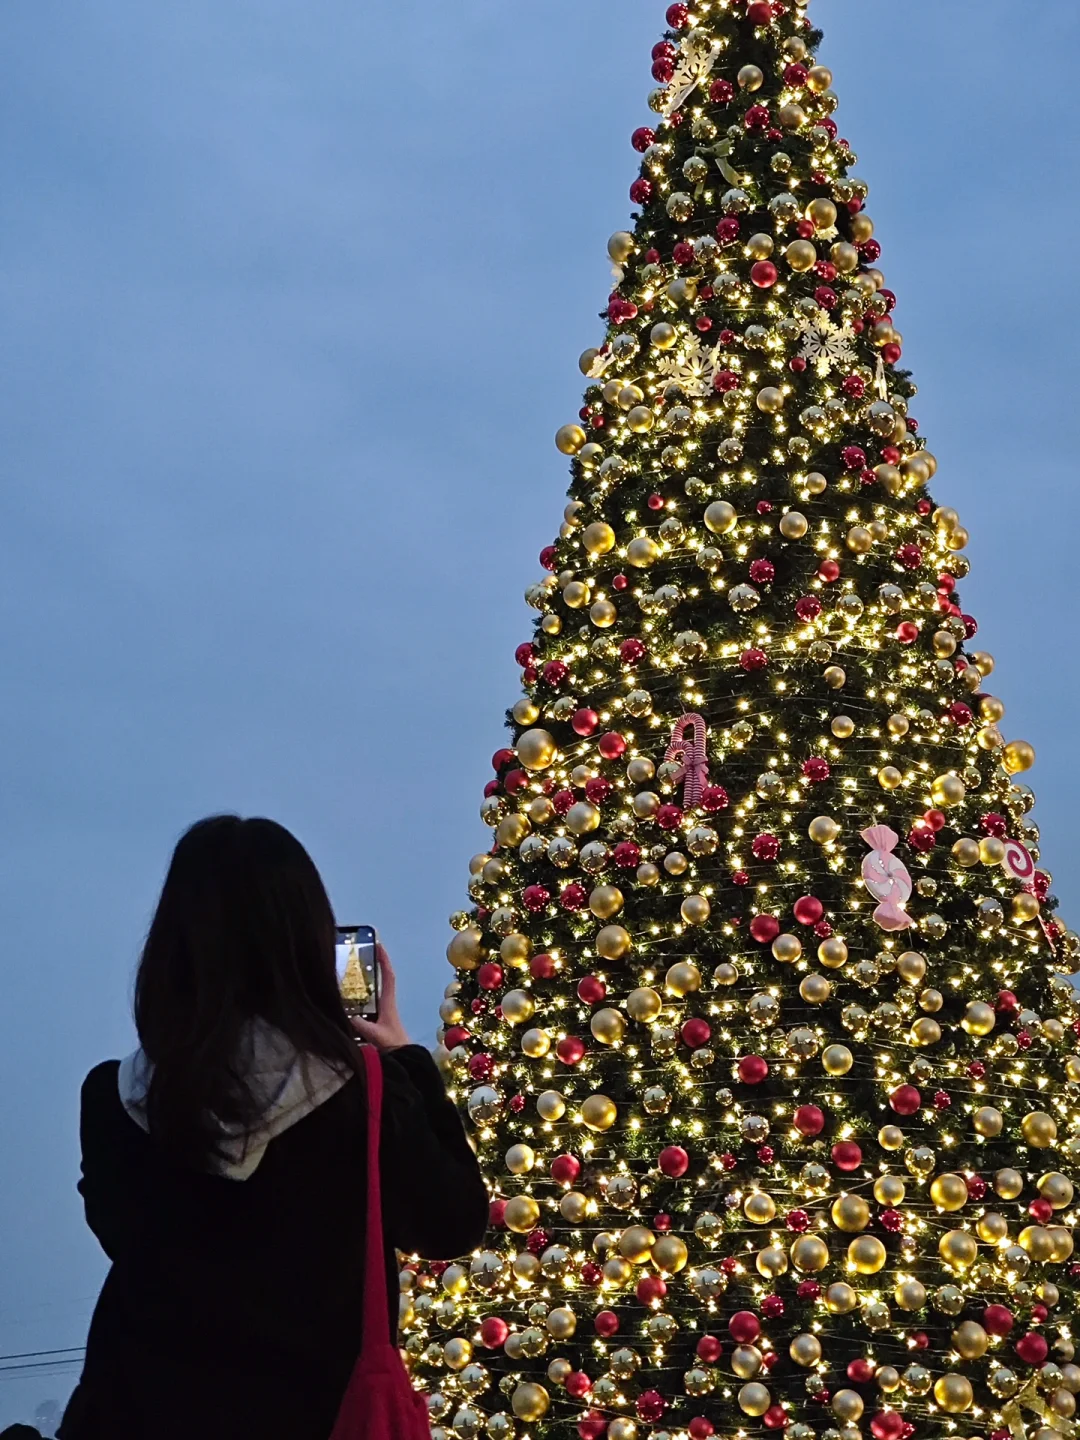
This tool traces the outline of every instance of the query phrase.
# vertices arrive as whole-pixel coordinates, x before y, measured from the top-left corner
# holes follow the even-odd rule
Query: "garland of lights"
[[[667,8],[668,32],[652,51],[654,123],[634,131],[636,225],[608,242],[616,272],[603,345],[581,356],[588,386],[579,419],[557,433],[574,475],[559,539],[540,554],[546,576],[525,595],[539,613],[533,640],[518,647],[525,694],[512,708],[513,746],[498,751],[481,810],[494,842],[471,863],[472,910],[455,915],[439,1057],[467,1116],[493,1194],[486,1246],[458,1265],[409,1261],[402,1272],[402,1344],[440,1440],[525,1440],[576,1431],[581,1440],[705,1440],[783,1430],[786,1440],[896,1440],[943,1435],[1042,1440],[1072,1435],[1080,1371],[1072,1360],[1074,1180],[1080,1157],[1080,1060],[1072,985],[1080,943],[1057,919],[1021,774],[1035,760],[1030,745],[1002,737],[1003,704],[984,688],[994,667],[960,601],[967,535],[956,513],[927,496],[937,465],[919,436],[894,308],[852,153],[832,118],[837,102],[802,0],[700,0]]]

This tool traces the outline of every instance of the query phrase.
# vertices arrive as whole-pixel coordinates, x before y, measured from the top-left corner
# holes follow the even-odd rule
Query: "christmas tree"
[[[802,0],[699,0],[671,5],[652,59],[651,123],[633,131],[635,227],[608,242],[616,274],[603,343],[581,357],[588,384],[580,417],[556,436],[574,477],[561,528],[526,599],[539,613],[533,639],[518,649],[525,685],[481,808],[494,842],[471,862],[472,911],[454,916],[441,1057],[491,1181],[493,1219],[485,1250],[457,1265],[410,1264],[403,1272],[403,1342],[440,1440],[561,1435],[628,1440],[786,1433],[787,1440],[890,1440],[945,1434],[1040,1440],[1071,1434],[1080,1369],[1071,1363],[1073,1180],[1080,1154],[1080,1064],[1070,981],[1080,943],[1057,919],[1024,784],[1033,749],[1001,734],[1004,706],[986,687],[994,667],[961,603],[967,535],[955,511],[930,498],[937,466],[920,435],[894,307],[853,152],[832,118],[837,102]]]

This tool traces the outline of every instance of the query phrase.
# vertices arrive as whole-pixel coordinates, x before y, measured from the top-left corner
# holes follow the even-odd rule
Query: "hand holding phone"
[[[360,1038],[382,1050],[391,1050],[406,1046],[412,1043],[398,1012],[396,997],[396,981],[392,965],[384,947],[376,941],[375,951],[377,983],[379,991],[379,1012],[376,1021],[359,1015],[352,1019],[353,1026]]]
[[[379,1019],[380,977],[376,957],[378,941],[374,928],[370,926],[337,927],[336,964],[339,987],[346,1011],[351,1018]]]

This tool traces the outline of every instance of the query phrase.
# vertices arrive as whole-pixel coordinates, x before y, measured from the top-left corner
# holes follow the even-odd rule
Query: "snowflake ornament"
[[[857,357],[853,348],[853,333],[845,326],[834,321],[823,311],[819,311],[813,318],[805,317],[799,322],[803,340],[800,357],[813,364],[819,376],[825,377],[834,369],[844,369],[855,365]]]
[[[690,31],[683,40],[673,75],[663,102],[663,115],[669,116],[680,108],[694,91],[712,72],[721,49],[719,42],[710,43],[699,31]]]
[[[691,339],[677,348],[663,353],[656,362],[656,368],[665,383],[675,383],[688,395],[706,395],[712,393],[714,376],[726,367],[723,360],[723,346],[718,343],[711,345]]]

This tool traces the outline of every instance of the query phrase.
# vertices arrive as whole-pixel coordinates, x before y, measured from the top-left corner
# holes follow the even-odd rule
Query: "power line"
[[[76,1352],[79,1356],[85,1354],[85,1345],[76,1347],[62,1347],[58,1349],[42,1350],[31,1352],[23,1352],[8,1354],[0,1354],[0,1363],[13,1360],[34,1359],[47,1356],[69,1355]]]

